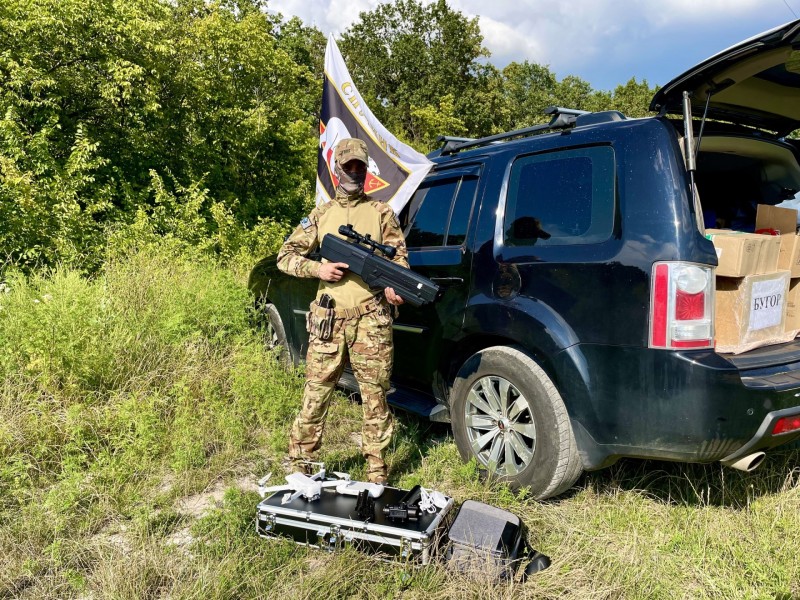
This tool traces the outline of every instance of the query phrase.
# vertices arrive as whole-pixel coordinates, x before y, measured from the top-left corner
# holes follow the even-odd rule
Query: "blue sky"
[[[800,14],[800,0],[448,0],[450,6],[470,17],[478,17],[485,45],[492,53],[490,61],[500,68],[512,61],[528,60],[547,65],[560,79],[568,75],[576,75],[587,81],[597,90],[610,90],[634,77],[652,85],[662,85],[700,61],[742,40],[797,18]],[[269,0],[268,8],[287,17],[297,15],[307,24],[316,26],[324,33],[338,35],[357,19],[359,12],[371,10],[386,0]]]

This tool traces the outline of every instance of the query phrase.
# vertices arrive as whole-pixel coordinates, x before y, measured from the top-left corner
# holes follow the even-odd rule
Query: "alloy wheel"
[[[502,476],[514,476],[526,468],[532,461],[536,447],[536,429],[528,400],[511,382],[501,376],[485,376],[475,381],[470,390],[465,405],[465,421],[469,441],[472,451],[480,463],[496,474]]]

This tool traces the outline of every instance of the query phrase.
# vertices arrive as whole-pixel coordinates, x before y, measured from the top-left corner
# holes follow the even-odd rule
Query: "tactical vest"
[[[339,226],[349,224],[362,235],[369,235],[378,242],[382,242],[381,213],[375,208],[373,200],[366,196],[350,197],[337,195],[319,217],[317,228],[318,232],[318,240],[320,245],[325,234],[332,234],[344,239],[338,232]],[[347,272],[339,282],[329,282],[321,281],[317,295],[317,300],[325,292],[334,299],[336,308],[350,308],[358,305],[370,299],[380,291],[372,291],[359,276]]]

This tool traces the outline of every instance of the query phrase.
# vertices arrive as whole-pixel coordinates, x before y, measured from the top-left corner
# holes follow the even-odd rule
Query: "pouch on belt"
[[[311,309],[308,314],[307,323],[307,328],[309,332],[315,335],[322,341],[328,341],[332,339],[335,318],[334,301],[328,294],[323,294],[318,301],[312,303]]]

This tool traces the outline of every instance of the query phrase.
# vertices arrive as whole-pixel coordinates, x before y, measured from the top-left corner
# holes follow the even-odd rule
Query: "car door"
[[[435,375],[443,357],[447,356],[461,328],[469,289],[471,258],[466,242],[471,224],[482,165],[474,164],[433,172],[421,185],[400,215],[409,252],[409,264],[414,271],[431,279],[441,287],[440,297],[436,302],[418,307],[402,305],[394,325],[394,338],[395,346],[393,379],[396,383],[431,394]]]

